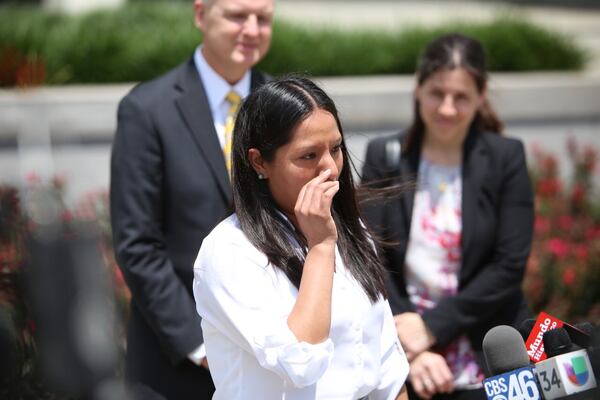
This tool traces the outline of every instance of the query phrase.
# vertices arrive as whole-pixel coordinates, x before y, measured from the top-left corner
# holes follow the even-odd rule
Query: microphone
[[[482,345],[485,360],[489,371],[492,376],[483,381],[485,391],[488,400],[538,400],[542,398],[537,384],[534,367],[529,363],[529,359],[521,333],[510,326],[500,325],[489,330],[484,337]]]
[[[543,342],[548,358],[535,364],[536,375],[541,389],[546,400],[558,399],[580,393],[584,396],[586,392],[594,398],[597,391],[590,391],[597,386],[591,363],[586,350],[577,348],[572,342],[567,330],[563,328],[557,328],[543,333]]]
[[[548,357],[553,357],[573,351],[579,349],[573,344],[569,335],[564,328],[556,328],[556,329],[545,332],[543,336],[543,340],[545,351]]]
[[[524,341],[525,342],[528,338],[536,322],[536,320],[531,318],[525,320],[521,323],[517,329],[521,335]]]
[[[582,348],[588,348],[591,342],[591,336],[584,331],[544,312],[540,312],[530,333],[525,343],[528,355],[532,362],[536,363],[540,361],[545,360],[548,356],[544,350],[543,336],[546,332],[556,328],[564,328],[567,332],[570,338],[571,342]]]

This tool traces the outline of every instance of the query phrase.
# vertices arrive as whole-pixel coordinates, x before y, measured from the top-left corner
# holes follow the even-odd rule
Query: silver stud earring
[[[258,173],[258,179],[261,180],[265,180],[266,178],[266,176],[262,173]]]

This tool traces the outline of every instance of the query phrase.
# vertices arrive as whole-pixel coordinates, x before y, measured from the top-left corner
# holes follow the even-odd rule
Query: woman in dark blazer
[[[387,289],[399,337],[411,363],[410,382],[411,398],[457,399],[486,398],[481,383],[484,371],[481,355],[482,338],[490,328],[501,324],[516,325],[529,316],[521,285],[532,239],[533,223],[533,196],[522,142],[500,136],[502,126],[486,99],[487,79],[485,53],[479,41],[457,34],[441,36],[430,43],[423,54],[418,67],[415,94],[415,114],[412,126],[400,135],[378,138],[369,143],[362,177],[364,183],[378,187],[410,183],[414,188],[391,200],[366,208],[365,213],[369,226],[392,245],[383,250],[388,270]]]

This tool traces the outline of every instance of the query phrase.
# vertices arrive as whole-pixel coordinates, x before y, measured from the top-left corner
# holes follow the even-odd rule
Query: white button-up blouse
[[[216,389],[213,399],[235,400],[242,399],[257,400],[284,399],[288,400],[327,399],[358,399],[366,396],[370,399],[395,399],[408,374],[408,362],[397,338],[394,321],[388,302],[382,299],[373,305],[363,289],[346,269],[336,247],[336,270],[333,283],[331,328],[329,339],[316,345],[298,341],[287,325],[287,318],[295,303],[298,291],[282,272],[268,263],[267,257],[252,245],[241,230],[236,216],[232,215],[217,226],[204,240],[194,266],[193,290],[198,312],[202,318],[202,327],[209,365]]]

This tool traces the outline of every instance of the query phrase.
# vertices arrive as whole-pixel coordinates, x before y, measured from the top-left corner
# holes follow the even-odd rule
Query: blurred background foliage
[[[27,178],[27,183],[21,189],[11,185],[0,184],[0,350],[3,358],[0,364],[0,399],[29,400],[69,400],[68,396],[45,379],[43,362],[39,357],[39,327],[34,315],[32,304],[30,268],[28,264],[27,245],[28,238],[40,229],[28,214],[26,205],[28,194],[37,191],[52,192],[60,199],[61,217],[67,233],[64,240],[71,240],[75,238],[72,228],[84,225],[97,232],[99,254],[105,267],[112,284],[110,288],[115,301],[110,301],[116,308],[118,340],[117,347],[121,354],[120,363],[117,373],[122,376],[122,365],[125,348],[126,322],[128,318],[130,293],[114,258],[110,222],[108,192],[103,189],[85,193],[69,208],[62,200],[66,183],[64,177],[56,176],[49,181],[42,180],[35,172],[31,172]],[[64,348],[58,348],[56,355],[63,356]],[[73,292],[73,299],[77,299],[77,295]]]
[[[528,263],[524,287],[532,309],[536,312],[543,310],[568,322],[588,321],[600,324],[600,200],[594,182],[598,173],[598,149],[592,146],[582,146],[571,138],[567,144],[569,159],[572,164],[573,175],[569,182],[563,182],[560,178],[559,164],[556,156],[537,145],[531,148],[530,171],[535,191],[535,230],[531,254]]]
[[[186,59],[201,40],[201,35],[194,26],[191,5],[185,2],[134,2],[118,10],[94,12],[79,16],[71,16],[47,12],[35,7],[0,6],[0,86],[14,86],[27,79],[49,84],[131,82],[151,79]],[[453,23],[431,28],[415,26],[402,28],[395,32],[368,30],[347,30],[292,24],[282,20],[275,21],[272,49],[258,67],[274,75],[298,72],[321,76],[414,73],[415,61],[427,42],[444,32],[457,31],[479,38],[488,51],[491,71],[580,70],[585,66],[587,55],[568,38],[535,25],[514,15],[504,15],[489,23]]]

